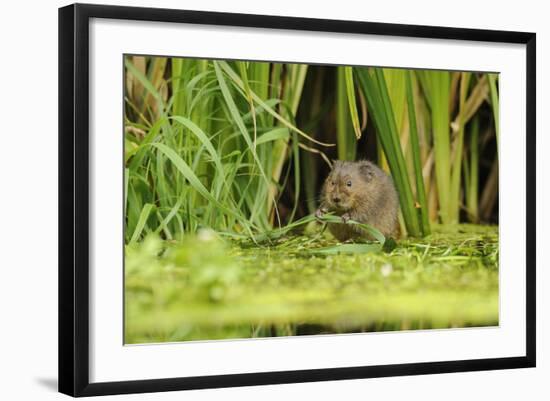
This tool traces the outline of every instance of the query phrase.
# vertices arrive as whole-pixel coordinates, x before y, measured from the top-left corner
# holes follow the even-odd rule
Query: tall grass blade
[[[450,73],[447,71],[423,71],[420,75],[423,79],[426,86],[425,90],[429,95],[429,102],[431,109],[431,118],[434,147],[435,171],[439,208],[439,213],[441,220],[444,224],[448,224],[452,222],[452,218],[450,210],[450,175],[451,171],[450,166],[450,125],[449,110],[450,88]]]
[[[472,121],[471,128],[469,148],[470,149],[469,156],[469,163],[466,165],[469,167],[467,185],[465,186],[466,194],[466,205],[468,214],[468,218],[471,223],[479,223],[479,117],[476,116]]]
[[[126,216],[127,205],[128,201],[128,191],[129,177],[129,173],[130,173],[128,168],[125,168],[124,171],[124,215]]]
[[[353,67],[343,67],[344,71],[345,80],[346,88],[346,93],[348,101],[348,106],[353,127],[357,140],[361,138],[361,126],[357,109],[357,103],[355,93],[355,87],[353,77]]]
[[[409,121],[411,148],[412,153],[416,187],[416,193],[419,205],[420,223],[421,231],[423,236],[429,235],[431,231],[430,226],[428,204],[426,196],[423,174],[422,170],[420,149],[417,128],[415,106],[413,96],[414,95],[412,86],[410,70],[406,72],[406,85],[407,105]]]
[[[356,153],[356,138],[349,124],[351,111],[349,106],[348,95],[348,91],[345,73],[345,67],[337,67],[336,109],[336,122],[337,144],[338,158],[341,160],[354,160]]]
[[[460,187],[462,172],[463,149],[465,124],[465,108],[467,93],[471,77],[471,73],[467,72],[462,72],[460,78],[459,101],[459,111],[458,134],[455,140],[455,147],[453,156],[451,176],[451,188],[449,212],[450,214],[450,221],[457,224],[459,220],[460,204]]]
[[[498,92],[497,85],[498,74],[489,73],[488,75],[490,91],[492,111],[493,111],[494,120],[496,136],[497,144],[497,154],[498,152],[500,129],[499,104],[499,96]]]
[[[138,70],[128,58],[125,58],[125,66],[147,91],[147,92],[157,100],[162,101],[161,94],[157,90],[153,84],[142,72]]]
[[[180,198],[173,207],[168,214],[161,222],[156,229],[155,232],[157,234],[161,231],[167,228],[170,222],[176,215],[179,211],[184,200]]]
[[[377,136],[379,138],[383,148],[398,192],[401,208],[405,221],[407,232],[412,236],[421,236],[420,227],[405,162],[399,139],[392,107],[389,97],[385,80],[382,69],[374,68],[374,73],[372,77],[367,68],[356,69],[356,70],[363,92],[365,96],[376,128]]]
[[[144,229],[150,214],[154,207],[154,205],[149,203],[148,203],[146,204],[145,204],[141,212],[135,229],[130,240],[130,243],[135,243],[140,237]]]

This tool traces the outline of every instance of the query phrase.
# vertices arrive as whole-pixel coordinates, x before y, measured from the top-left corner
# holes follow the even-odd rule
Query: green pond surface
[[[315,251],[338,243],[325,236],[315,235],[287,236],[268,246],[223,239],[211,231],[203,231],[178,241],[167,242],[151,236],[140,242],[126,246],[125,279],[125,343],[135,343],[360,332],[484,326],[498,325],[499,314],[498,261],[498,226],[459,225],[451,227],[435,227],[432,235],[422,239],[400,239],[393,250],[362,253],[324,254]]]

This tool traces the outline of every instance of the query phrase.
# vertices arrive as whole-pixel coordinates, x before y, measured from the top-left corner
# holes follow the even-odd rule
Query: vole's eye
[[[335,186],[333,185],[335,185],[335,181],[331,181],[331,185]]]
[[[352,181],[347,181],[346,185],[349,187],[353,186],[352,185]]]

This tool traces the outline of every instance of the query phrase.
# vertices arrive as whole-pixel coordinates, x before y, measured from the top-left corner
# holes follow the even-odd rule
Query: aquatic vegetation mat
[[[152,235],[126,246],[125,265],[125,343],[136,343],[280,336],[483,326],[499,325],[498,296],[498,226],[457,225],[453,226],[434,226],[432,234],[422,239],[401,239],[382,250],[376,242],[369,248],[362,244],[339,244],[324,234],[285,235],[265,244],[225,238],[211,230],[199,230],[198,235],[187,235],[179,240],[165,241]]]

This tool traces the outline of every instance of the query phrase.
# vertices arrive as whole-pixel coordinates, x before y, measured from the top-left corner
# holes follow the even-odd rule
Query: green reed
[[[330,163],[330,157],[354,160],[366,152],[360,146],[366,135],[367,143],[375,138],[380,147],[382,167],[387,166],[398,189],[405,233],[412,236],[429,235],[431,224],[438,221],[449,224],[465,220],[476,222],[489,216],[496,202],[498,170],[493,168],[488,179],[480,179],[483,152],[498,132],[498,75],[490,74],[352,67],[327,68],[298,64],[129,56],[125,60],[125,176],[126,242],[136,242],[149,233],[157,233],[169,240],[207,226],[219,232],[256,239],[286,226],[315,210],[322,177],[318,176]]]

